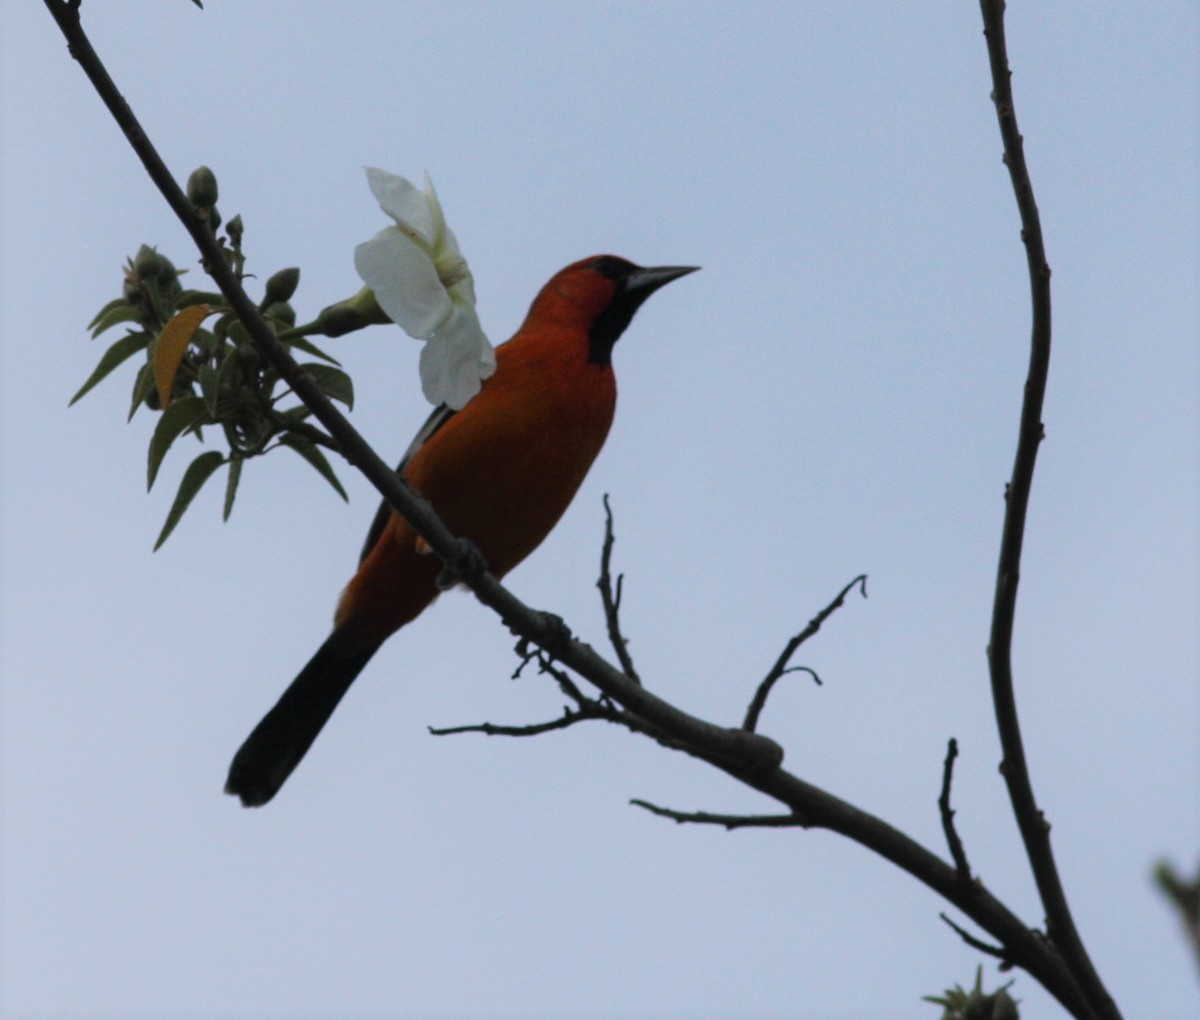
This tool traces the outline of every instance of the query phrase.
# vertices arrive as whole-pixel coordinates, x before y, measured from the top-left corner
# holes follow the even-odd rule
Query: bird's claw
[[[572,638],[572,633],[570,629],[562,618],[552,613],[540,611],[539,615],[547,631],[545,639],[539,642],[552,658],[558,658],[566,645]]]
[[[458,552],[451,562],[445,563],[435,582],[440,591],[447,591],[461,583],[470,583],[487,573],[488,565],[479,547],[467,539],[458,539]]]

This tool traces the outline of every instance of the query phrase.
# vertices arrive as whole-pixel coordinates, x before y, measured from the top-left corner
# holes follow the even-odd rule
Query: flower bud
[[[1016,1001],[1009,996],[1006,990],[1002,989],[994,995],[990,1020],[1019,1020],[1019,1014]]]
[[[154,248],[143,244],[139,249],[133,261],[134,273],[139,280],[156,280],[161,278],[164,260]]]
[[[249,332],[240,320],[234,319],[230,324],[228,332],[229,339],[231,340],[239,347],[246,345],[252,345]]]
[[[158,256],[159,263],[158,267],[157,280],[160,285],[167,286],[177,281],[178,275],[178,271],[169,258],[160,254]]]
[[[226,232],[230,241],[235,248],[239,248],[241,244],[244,228],[243,222],[239,213],[233,217],[226,226]],[[219,216],[216,224],[215,222],[212,227],[214,231],[219,223]],[[216,209],[212,211],[216,216]]]
[[[252,377],[256,372],[261,361],[261,357],[256,347],[251,343],[243,343],[236,348],[239,363],[247,375]]]
[[[201,166],[192,172],[187,181],[186,193],[189,201],[195,206],[202,209],[212,208],[216,204],[218,197],[218,188],[215,175],[211,169],[206,166]]]
[[[296,314],[292,305],[286,302],[278,302],[268,306],[263,313],[268,317],[274,319],[289,327],[294,326],[296,321]]]
[[[268,305],[289,301],[297,289],[300,276],[300,268],[293,267],[280,270],[270,277],[266,283],[264,294],[264,302]]]
[[[327,307],[321,311],[314,325],[317,333],[331,337],[337,337],[373,324],[384,324],[392,321],[381,309],[372,290],[368,287],[364,287],[353,297]]]

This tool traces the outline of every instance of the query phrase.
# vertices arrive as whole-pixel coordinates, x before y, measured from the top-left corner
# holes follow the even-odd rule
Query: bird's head
[[[588,337],[589,361],[604,366],[610,363],[612,349],[642,303],[655,291],[671,281],[694,271],[700,267],[640,267],[618,256],[600,255],[581,260],[561,270],[544,286],[531,307],[529,319],[533,321],[553,321],[572,328],[585,330]]]

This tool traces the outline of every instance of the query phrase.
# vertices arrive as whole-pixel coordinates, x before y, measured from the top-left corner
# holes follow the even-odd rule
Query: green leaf
[[[225,298],[220,292],[209,292],[194,290],[183,290],[175,301],[176,311],[198,304],[206,304],[216,307],[225,307]]]
[[[289,346],[294,347],[312,356],[317,357],[334,366],[340,367],[340,362],[323,351],[314,344],[307,340],[301,337],[296,337],[285,341]]]
[[[126,421],[131,420],[138,408],[150,395],[155,393],[155,382],[151,362],[147,361],[142,367],[135,379],[129,413]]]
[[[279,417],[288,422],[304,422],[312,413],[308,407],[302,404],[298,404],[279,413]]]
[[[350,376],[339,368],[316,363],[303,363],[300,367],[313,377],[324,394],[331,399],[342,402],[348,409],[352,409],[354,399],[353,386]]]
[[[227,521],[230,516],[239,482],[244,458],[234,456],[229,462],[229,468],[227,480],[223,513],[223,520]]]
[[[92,339],[96,338],[99,334],[114,326],[123,322],[140,322],[140,313],[137,308],[122,300],[119,306],[110,308],[102,313],[93,321],[92,332]]]
[[[182,479],[177,493],[154,547],[155,552],[160,548],[175,528],[195,496],[207,480],[224,462],[224,455],[214,450],[199,455],[188,467]]]
[[[301,456],[322,475],[342,498],[348,503],[348,496],[329,463],[319,447],[307,440],[293,434],[286,434],[280,438],[281,444],[287,445]]]
[[[215,382],[215,395],[231,397],[236,395],[242,382],[242,372],[237,349],[231,345],[227,345]]]
[[[211,356],[224,342],[224,340],[218,340],[213,331],[202,327],[197,330],[192,339],[192,344],[196,347],[206,356]]]
[[[106,304],[102,308],[88,324],[86,328],[90,331],[100,322],[103,317],[116,309],[126,307],[133,307],[125,296],[114,298]]]
[[[215,419],[219,392],[219,371],[209,363],[205,363],[198,369],[197,378],[203,398],[207,403],[211,413]]]
[[[117,367],[135,353],[146,348],[150,340],[149,334],[139,332],[129,334],[112,344],[102,357],[94,371],[70,400],[69,405],[72,405],[93,388]]]
[[[202,397],[186,396],[172,403],[160,416],[149,445],[147,485],[148,489],[152,488],[163,459],[173,443],[180,435],[202,423],[210,415],[206,402]]]
[[[274,389],[280,379],[278,372],[267,364],[262,369],[259,379],[259,387],[261,392],[270,399]]]

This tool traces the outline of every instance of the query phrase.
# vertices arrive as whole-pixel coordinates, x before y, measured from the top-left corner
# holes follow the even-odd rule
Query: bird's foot
[[[552,658],[559,658],[563,650],[573,637],[571,630],[563,619],[555,614],[539,610],[539,615],[546,630],[546,635],[539,643]]]
[[[476,580],[487,572],[488,565],[482,551],[472,541],[465,539],[458,539],[458,552],[452,561],[445,564],[435,580],[439,590],[446,591],[461,583],[469,583]]]

